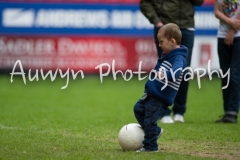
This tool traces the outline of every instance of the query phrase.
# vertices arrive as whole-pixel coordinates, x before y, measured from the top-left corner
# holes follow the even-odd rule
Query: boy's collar
[[[167,53],[162,53],[162,57],[167,55]]]

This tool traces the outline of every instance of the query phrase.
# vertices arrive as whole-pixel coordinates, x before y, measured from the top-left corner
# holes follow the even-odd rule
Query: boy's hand
[[[164,77],[164,73],[162,72],[158,72],[158,77],[159,79],[163,79]]]

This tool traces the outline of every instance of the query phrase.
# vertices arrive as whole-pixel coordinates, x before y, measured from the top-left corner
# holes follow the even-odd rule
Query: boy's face
[[[158,36],[159,46],[163,51],[164,53],[168,53],[172,50],[174,49],[175,41],[176,40],[172,39],[168,40],[164,35],[164,31],[162,30],[161,29],[158,33],[157,38]]]

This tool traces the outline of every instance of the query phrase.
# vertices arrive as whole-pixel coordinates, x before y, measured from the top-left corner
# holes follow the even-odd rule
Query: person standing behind
[[[240,62],[239,64],[240,58],[240,0],[215,0],[214,7],[214,13],[216,17],[220,20],[217,37],[218,37],[217,47],[218,51],[218,55],[220,64],[220,67],[225,74],[230,68],[230,79],[227,89],[222,89],[223,99],[223,105],[224,113],[223,117],[215,121],[217,123],[237,123],[238,114],[239,110],[240,102]],[[222,82],[222,87],[227,85],[228,79],[223,77]]]
[[[170,23],[174,23],[179,26],[182,33],[181,45],[183,45],[188,48],[187,67],[190,66],[194,41],[194,5],[198,6],[202,5],[204,0],[178,0],[180,1],[172,0],[140,0],[140,7],[141,11],[145,16],[154,26],[154,36],[156,47],[157,47],[158,57],[161,57],[163,51],[158,46],[159,43],[157,37],[158,30],[165,24]],[[189,82],[187,81],[182,81],[178,92],[173,105],[173,120],[170,115],[171,111],[169,108],[164,115],[160,120],[160,122],[165,123],[184,122],[184,114],[186,110],[187,95]]]

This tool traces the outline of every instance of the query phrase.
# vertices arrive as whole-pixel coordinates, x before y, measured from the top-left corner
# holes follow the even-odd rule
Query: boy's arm
[[[181,75],[184,65],[185,60],[183,59],[186,59],[182,56],[178,56],[180,57],[176,57],[174,63],[172,65],[171,72],[170,70],[166,71],[166,73],[168,80],[171,80],[176,79]]]
[[[155,25],[159,24],[160,22],[161,24],[161,21],[156,12],[151,1],[147,0],[141,0],[140,3],[140,9],[143,14],[150,22],[151,23]]]

